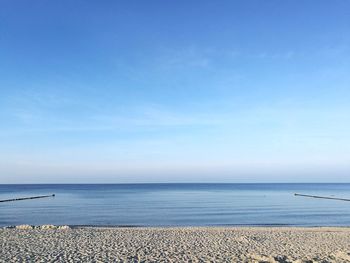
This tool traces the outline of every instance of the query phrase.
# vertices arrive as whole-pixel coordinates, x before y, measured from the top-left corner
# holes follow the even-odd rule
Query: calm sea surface
[[[131,226],[194,226],[231,225],[285,225],[308,226],[350,226],[350,202],[299,197],[294,196],[294,193],[341,197],[350,199],[350,184],[111,184],[107,185],[0,185],[0,200],[21,197],[51,194],[57,194],[52,198],[0,203],[0,226],[27,224],[37,225],[42,224],[92,225]]]

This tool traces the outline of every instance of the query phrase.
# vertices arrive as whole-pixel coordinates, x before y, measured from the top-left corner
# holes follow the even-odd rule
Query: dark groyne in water
[[[293,195],[297,196],[306,197],[312,198],[325,199],[335,200],[342,201],[350,201],[350,199],[341,198],[331,197],[319,196],[311,195],[301,194],[296,193]]]
[[[0,203],[5,202],[20,201],[24,200],[37,199],[42,198],[55,197],[55,194],[51,194],[53,195],[37,196],[32,197],[16,198],[12,199],[0,200]]]

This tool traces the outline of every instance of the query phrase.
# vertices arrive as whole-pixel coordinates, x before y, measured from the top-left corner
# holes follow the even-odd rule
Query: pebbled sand
[[[269,227],[199,227],[177,228],[88,228],[64,229],[0,229],[0,262],[309,262],[350,262],[350,228],[293,228],[285,227],[281,228]]]

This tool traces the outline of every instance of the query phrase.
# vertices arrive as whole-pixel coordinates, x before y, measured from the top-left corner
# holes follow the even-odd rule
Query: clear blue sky
[[[329,0],[285,1],[276,0],[208,1],[23,1],[1,0],[0,8],[0,183],[39,182],[245,182],[299,182],[350,181],[350,1]]]

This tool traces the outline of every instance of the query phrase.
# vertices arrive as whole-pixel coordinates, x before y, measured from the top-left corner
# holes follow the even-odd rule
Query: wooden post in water
[[[54,194],[51,195],[39,196],[30,197],[18,198],[11,199],[1,200],[0,199],[0,203],[3,202],[21,201],[22,200],[36,199],[43,198],[53,197],[56,195]]]
[[[350,201],[350,199],[341,198],[331,197],[318,196],[312,195],[300,194],[296,193],[294,194],[295,196],[308,197],[312,198],[327,199],[335,200],[344,201]]]

